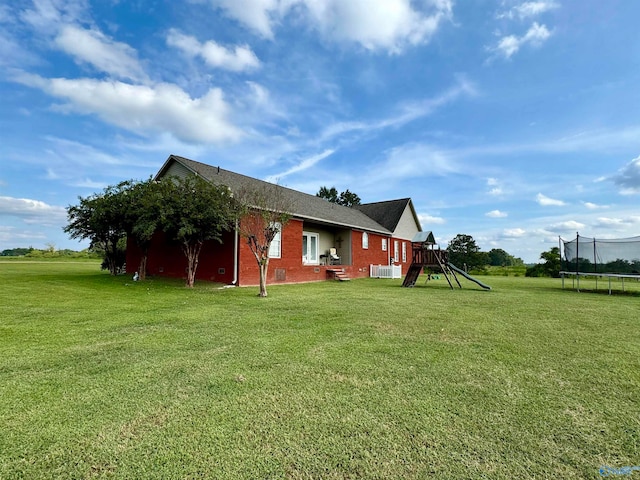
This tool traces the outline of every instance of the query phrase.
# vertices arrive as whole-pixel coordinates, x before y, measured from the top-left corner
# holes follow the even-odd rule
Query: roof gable
[[[378,202],[363,204],[355,207],[392,232],[395,232],[404,213],[409,208],[418,231],[422,230],[420,223],[410,198],[401,199]]]
[[[364,230],[385,235],[390,235],[391,231],[358,209],[343,206],[329,202],[319,197],[294,190],[286,187],[279,186],[294,209],[291,213],[296,217],[320,223]],[[154,178],[158,179],[177,171],[182,175],[185,169],[192,173],[196,174],[217,185],[225,185],[233,191],[238,191],[246,188],[253,189],[260,189],[273,184],[240,174],[171,154]],[[181,165],[182,169],[176,168],[176,164]]]

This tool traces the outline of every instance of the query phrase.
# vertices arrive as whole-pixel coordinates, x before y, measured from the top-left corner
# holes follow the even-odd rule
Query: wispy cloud
[[[294,173],[298,173],[302,171],[306,170],[312,167],[322,160],[328,157],[334,153],[334,150],[328,149],[318,154],[304,159],[296,165],[281,173],[274,175],[270,176],[265,180],[273,183],[277,182],[283,178],[290,175]]]
[[[559,4],[553,1],[530,1],[519,4],[504,12],[498,13],[497,18],[507,18],[511,19],[516,18],[523,19],[537,16],[545,12],[558,8]]]
[[[583,202],[583,204],[587,209],[591,210],[595,210],[608,208],[608,206],[604,205],[600,205],[590,202],[586,202],[587,201]]]
[[[148,78],[138,60],[136,51],[127,44],[118,42],[96,30],[87,30],[70,24],[62,27],[54,42],[60,49],[74,57],[78,62],[90,65],[116,78],[147,82]]]
[[[53,35],[58,32],[61,25],[67,25],[82,22],[90,22],[90,17],[88,13],[88,2],[85,0],[33,0],[31,8],[26,8],[20,12],[20,18],[40,33],[47,35]]]
[[[399,113],[390,115],[388,117],[370,121],[359,121],[337,122],[327,127],[322,133],[320,137],[321,141],[326,141],[334,137],[353,132],[370,132],[387,128],[397,127],[430,115],[440,108],[456,101],[464,97],[475,96],[477,93],[475,85],[463,76],[458,76],[455,81],[454,85],[433,97],[403,104],[399,108]]]
[[[536,196],[536,201],[542,206],[561,206],[565,205],[565,202],[561,201],[563,200],[553,199],[544,195],[540,193]]]
[[[551,36],[551,33],[547,27],[534,22],[527,32],[523,36],[511,35],[502,37],[492,50],[507,59],[511,58],[516,53],[525,45],[529,45],[534,47],[538,47]]]

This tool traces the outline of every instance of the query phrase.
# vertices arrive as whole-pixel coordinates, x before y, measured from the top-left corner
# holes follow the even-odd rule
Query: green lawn
[[[560,280],[501,276],[482,276],[481,280],[494,288],[488,292],[461,278],[464,289],[451,291],[443,279],[424,284],[422,277],[414,289],[401,289],[401,280],[363,280],[269,287],[269,298],[259,299],[256,288],[221,289],[201,282],[191,291],[178,281],[156,279],[135,284],[126,276],[112,277],[100,271],[97,263],[0,263],[0,478],[251,478],[600,478],[599,467],[640,466],[640,296],[582,293],[560,288]]]

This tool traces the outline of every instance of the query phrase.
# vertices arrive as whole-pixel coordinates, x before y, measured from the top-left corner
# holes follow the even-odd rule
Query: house
[[[322,198],[279,186],[293,208],[292,217],[271,244],[268,278],[269,284],[319,281],[334,277],[334,272],[339,271],[351,278],[369,277],[369,265],[389,265],[392,261],[406,271],[411,262],[411,238],[422,229],[410,198],[361,205],[351,208],[331,203]],[[223,237],[223,243],[209,242],[203,245],[195,278],[233,285],[259,285],[259,269],[254,256],[246,242],[236,232],[226,232]],[[225,185],[233,191],[273,186],[257,179],[174,155],[170,155],[155,177],[197,175],[217,185]],[[148,254],[147,274],[185,277],[186,260],[179,246],[159,233],[155,235]],[[140,255],[132,241],[127,246],[127,265],[130,270],[139,264]]]

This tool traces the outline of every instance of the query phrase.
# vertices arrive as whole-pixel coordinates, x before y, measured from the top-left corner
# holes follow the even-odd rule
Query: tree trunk
[[[148,255],[146,251],[142,253],[138,270],[139,280],[141,281],[145,280],[146,276],[146,268]]]
[[[187,266],[187,275],[186,286],[190,288],[194,286],[195,281],[195,277],[198,264],[199,254],[202,246],[202,242],[198,242],[194,244],[184,244],[184,251],[187,258],[188,265]]]
[[[260,263],[260,286],[259,297],[267,297],[267,274],[268,270],[269,258],[263,258]]]

